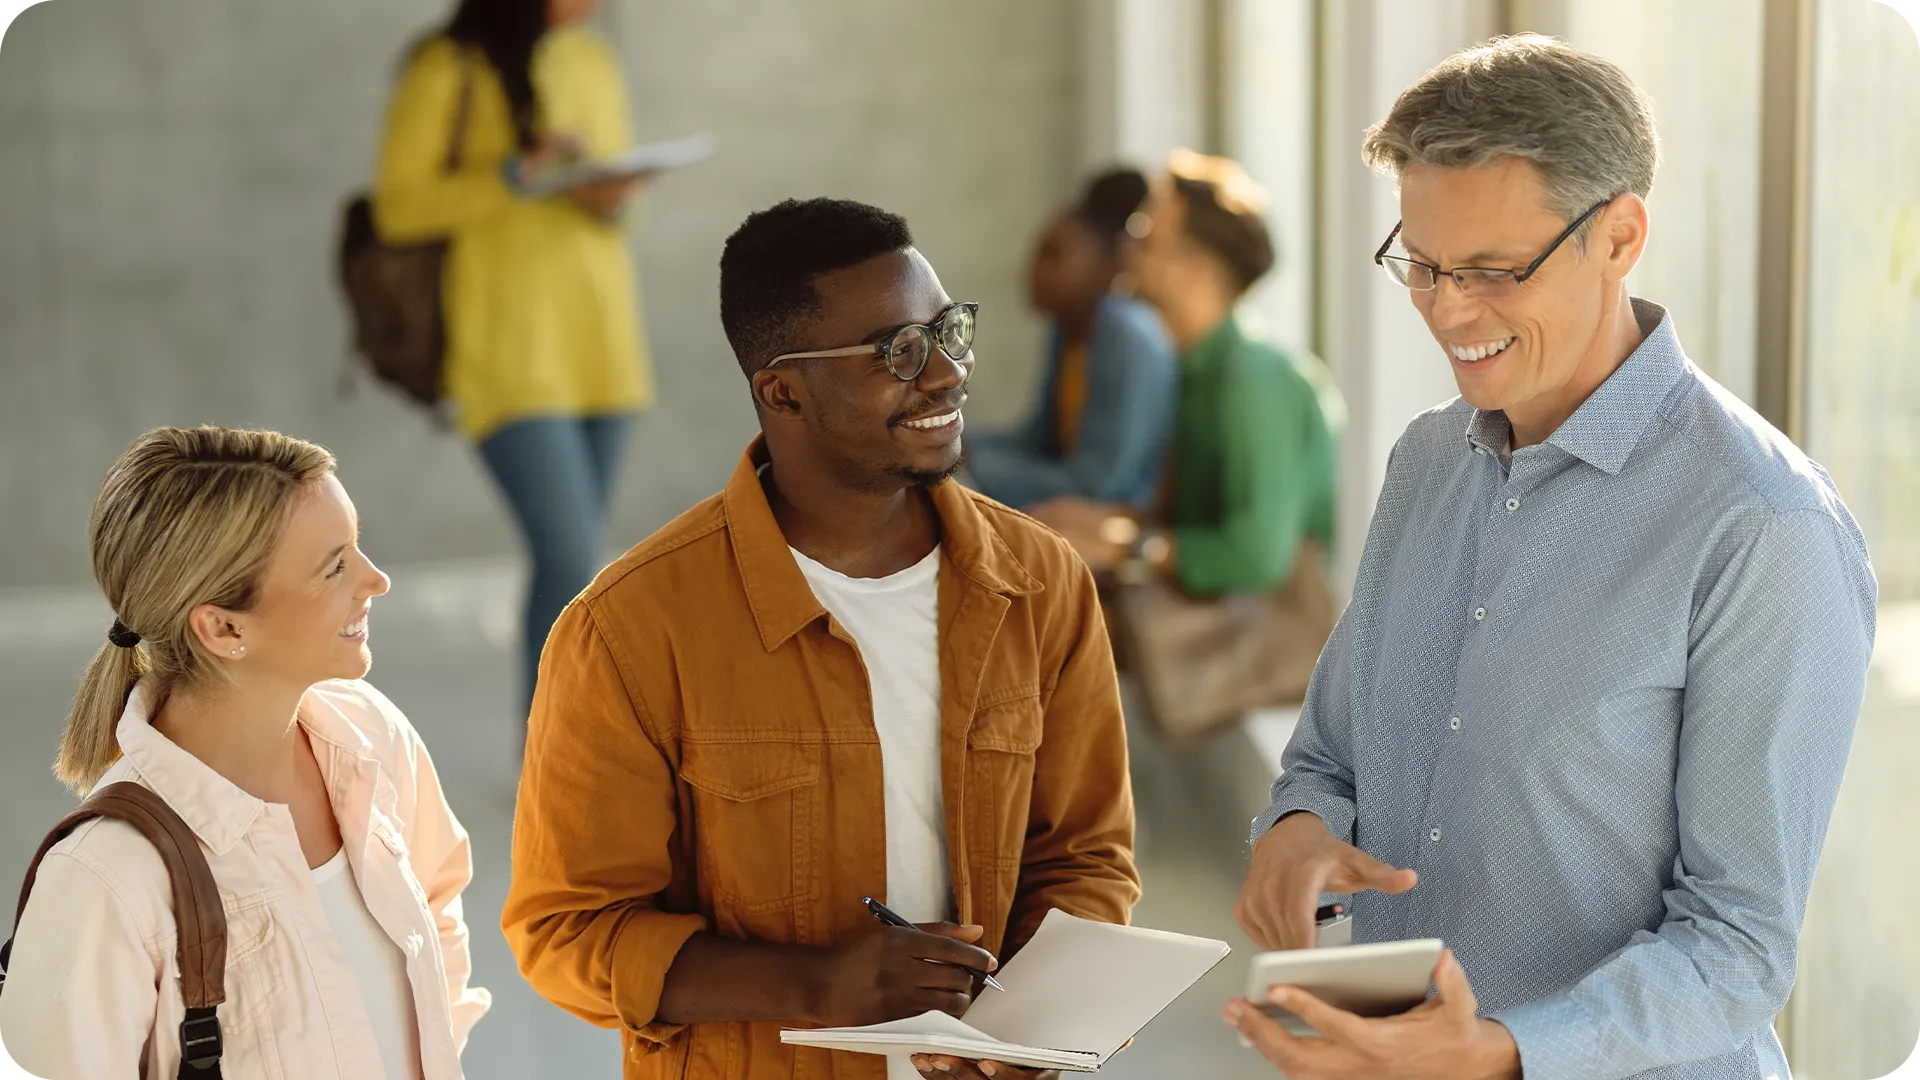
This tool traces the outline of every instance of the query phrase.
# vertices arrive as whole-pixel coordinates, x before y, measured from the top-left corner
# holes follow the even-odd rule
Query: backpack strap
[[[181,1056],[179,1080],[219,1080],[222,1043],[216,1009],[225,999],[224,982],[227,948],[226,918],[216,884],[194,833],[156,793],[134,782],[118,782],[94,791],[47,835],[34,855],[22,886],[15,921],[16,933],[41,863],[49,850],[87,820],[103,817],[124,821],[142,833],[160,854],[169,874],[177,930],[179,965],[185,1017],[180,1026]],[[12,939],[0,947],[0,990],[4,990],[6,967],[10,959]]]

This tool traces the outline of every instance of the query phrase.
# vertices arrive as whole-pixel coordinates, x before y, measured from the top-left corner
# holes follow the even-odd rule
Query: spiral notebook
[[[1093,922],[1053,909],[1029,943],[995,975],[1007,990],[979,995],[962,1020],[937,1012],[864,1027],[782,1030],[783,1043],[871,1054],[896,1055],[927,1053],[1000,1061],[1021,1066],[1093,1072],[1231,952],[1226,942],[1154,930]]]

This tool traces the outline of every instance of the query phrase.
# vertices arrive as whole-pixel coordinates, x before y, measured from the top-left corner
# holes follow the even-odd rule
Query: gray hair
[[[1630,192],[1644,198],[1650,193],[1660,156],[1651,100],[1616,64],[1540,34],[1503,36],[1449,56],[1399,95],[1387,115],[1366,132],[1362,153],[1366,164],[1397,179],[1411,164],[1447,168],[1479,166],[1506,156],[1532,161],[1542,180],[1548,207],[1570,222],[1603,199]],[[1581,246],[1593,223],[1589,220],[1572,239]]]

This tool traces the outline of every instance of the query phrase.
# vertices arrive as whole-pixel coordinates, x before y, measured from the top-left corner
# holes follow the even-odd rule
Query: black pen
[[[872,914],[883,923],[892,926],[917,930],[917,926],[898,915],[878,901],[870,897],[865,897],[864,903]],[[1005,988],[995,980],[991,974],[982,972],[985,985],[1004,992]]]

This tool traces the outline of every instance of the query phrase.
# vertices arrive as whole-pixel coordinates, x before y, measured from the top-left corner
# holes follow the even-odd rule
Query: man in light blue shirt
[[[1237,909],[1246,931],[1264,948],[1308,946],[1321,894],[1352,893],[1357,942],[1435,936],[1448,942],[1429,1002],[1400,1017],[1363,1020],[1286,989],[1277,998],[1328,1037],[1296,1040],[1239,1000],[1226,1017],[1294,1080],[1354,1077],[1686,1078],[1693,1080],[1787,1080],[1788,1066],[1770,1025],[1792,986],[1800,924],[1860,706],[1874,629],[1875,587],[1862,536],[1823,469],[1687,360],[1671,318],[1625,288],[1649,235],[1646,199],[1658,158],[1650,103],[1615,65],[1547,39],[1523,35],[1454,55],[1405,92],[1366,139],[1367,160],[1398,179],[1403,222],[1375,257],[1406,288],[1453,367],[1462,397],[1414,419],[1392,454],[1350,605],[1321,659],[1270,807],[1253,824],[1253,863]]]

